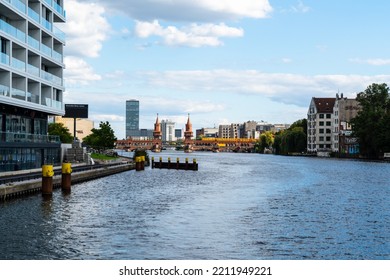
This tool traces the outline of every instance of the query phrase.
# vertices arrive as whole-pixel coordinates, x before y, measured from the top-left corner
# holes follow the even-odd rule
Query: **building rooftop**
[[[333,112],[333,108],[336,100],[336,98],[313,98],[318,113],[331,113]]]

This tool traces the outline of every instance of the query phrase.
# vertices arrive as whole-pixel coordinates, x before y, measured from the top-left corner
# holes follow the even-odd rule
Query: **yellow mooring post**
[[[136,171],[141,171],[141,157],[136,157]]]
[[[54,174],[53,165],[43,165],[42,168],[42,185],[41,189],[43,197],[44,196],[51,196],[53,192],[53,178]]]
[[[70,193],[71,191],[71,175],[72,171],[71,167],[71,163],[63,163],[62,166],[62,182],[61,187],[63,192]]]

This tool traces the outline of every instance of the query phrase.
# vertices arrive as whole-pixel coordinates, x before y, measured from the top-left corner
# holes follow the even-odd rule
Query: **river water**
[[[0,204],[0,259],[182,259],[358,259],[390,259],[390,167],[388,163],[251,154],[217,153],[194,153],[189,155],[172,151],[155,155],[184,161],[184,157],[196,158],[199,165],[199,171],[185,171],[150,169],[140,172],[131,171],[73,186],[70,196],[55,190],[52,199],[44,200],[40,194],[6,202]]]

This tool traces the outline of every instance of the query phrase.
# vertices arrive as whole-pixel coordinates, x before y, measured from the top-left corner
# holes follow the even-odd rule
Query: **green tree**
[[[380,84],[375,84],[375,83],[367,87],[365,91],[358,94],[356,99],[359,103],[361,109],[356,117],[351,122],[354,136],[358,138],[361,153],[364,157],[371,158],[378,158],[383,155],[384,152],[390,152],[390,105],[389,88],[386,83]]]
[[[293,123],[290,128],[284,131],[277,133],[275,137],[273,146],[275,154],[283,155],[287,155],[291,153],[301,153],[306,151],[307,141],[307,119],[302,119]]]
[[[91,129],[92,133],[86,137],[85,137],[83,142],[91,147],[95,149],[112,149],[114,146],[116,140],[117,140],[114,134],[114,132],[109,123],[109,122],[105,121],[107,122],[100,122],[99,127],[99,129]]]
[[[255,148],[256,152],[263,153],[265,149],[271,148],[274,142],[274,136],[272,132],[268,131],[266,131],[260,135],[259,141],[255,144]]]
[[[63,125],[65,124],[59,123],[52,123],[48,125],[48,134],[51,135],[55,135],[59,136],[62,143],[72,143],[73,139],[73,137],[70,133],[68,128]]]

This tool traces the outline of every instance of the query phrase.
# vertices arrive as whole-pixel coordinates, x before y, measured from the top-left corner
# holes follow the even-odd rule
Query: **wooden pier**
[[[198,171],[198,164],[194,158],[191,164],[188,159],[187,157],[184,162],[180,162],[179,158],[176,159],[176,162],[171,162],[171,160],[169,157],[167,162],[163,162],[162,158],[160,156],[159,161],[155,161],[154,157],[152,157],[151,167],[152,169],[156,168],[161,169],[168,169],[185,170],[189,170]]]

